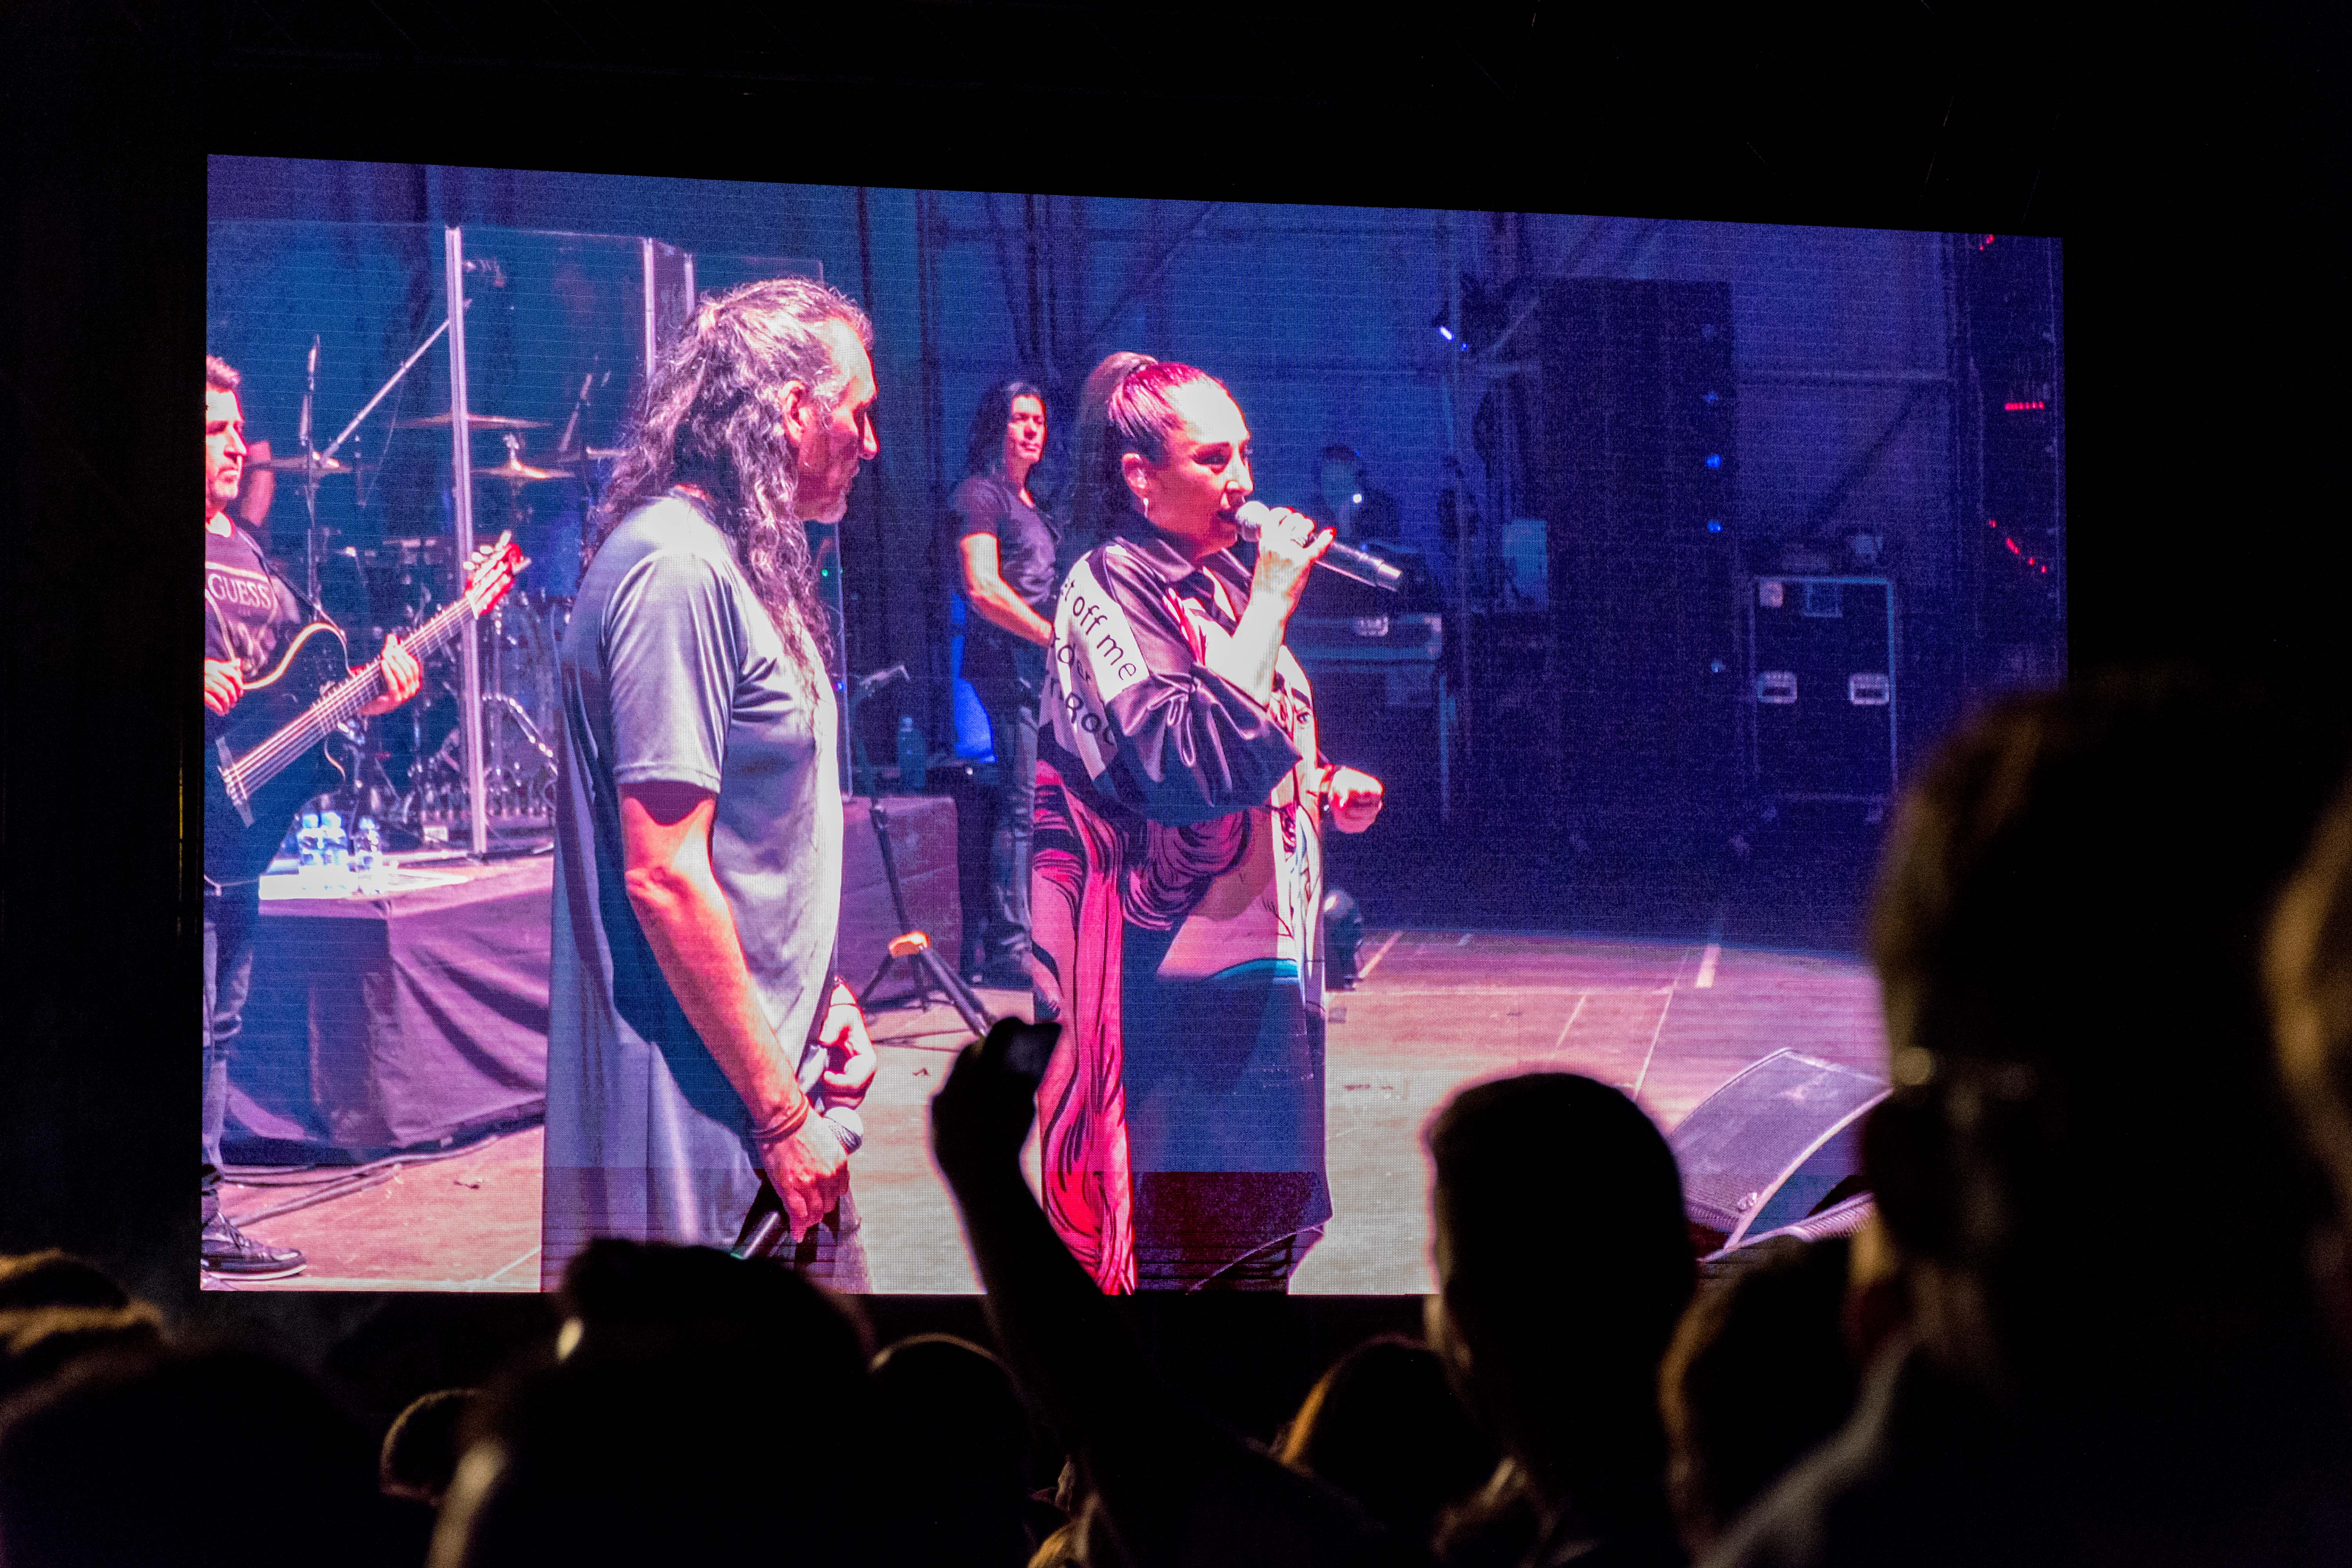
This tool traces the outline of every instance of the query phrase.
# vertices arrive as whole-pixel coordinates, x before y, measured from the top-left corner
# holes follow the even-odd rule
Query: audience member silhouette
[[[2283,897],[2273,923],[2266,958],[2279,1064],[2304,1134],[2333,1192],[2333,1213],[2315,1224],[2307,1256],[2344,1367],[2352,1368],[2352,791],[2347,791],[2326,815],[2302,868]]]
[[[436,1568],[494,1568],[559,1562],[573,1567],[751,1560],[854,1562],[872,1527],[871,1478],[891,1461],[870,1439],[861,1329],[835,1300],[787,1268],[768,1261],[740,1262],[710,1249],[600,1240],[569,1264],[561,1294],[566,1316],[552,1362],[526,1370],[492,1393],[473,1422],[432,1543]]]
[[[1973,719],[1926,767],[1895,817],[1872,918],[1894,1086],[1863,1140],[1878,1218],[1853,1241],[1768,1244],[1696,1296],[1675,1161],[1645,1113],[1618,1089],[1567,1072],[1528,1073],[1465,1088],[1428,1124],[1435,1278],[1427,1347],[1393,1335],[1366,1342],[1326,1372],[1269,1455],[1211,1417],[1157,1374],[1045,1219],[1020,1171],[1045,1026],[1006,1021],[961,1055],[932,1106],[933,1147],[963,1216],[1006,1364],[964,1340],[922,1334],[872,1357],[855,1311],[790,1269],[698,1248],[598,1241],[568,1267],[556,1342],[488,1392],[443,1390],[403,1412],[372,1470],[362,1436],[311,1377],[250,1351],[173,1346],[157,1313],[92,1266],[57,1251],[0,1259],[0,1563],[16,1568],[240,1563],[291,1541],[303,1559],[409,1568],[415,1521],[441,1502],[430,1568],[762,1559],[1079,1568],[1448,1563],[1448,1568],[1673,1568],[1687,1546],[1712,1568],[2352,1563],[2352,1398],[2326,1351],[2330,1321],[2352,1358],[2352,814],[2343,735],[2253,698],[2179,677],[2140,677],[2010,701]],[[1024,1394],[1072,1447],[1071,1522],[1034,1548],[1025,1503],[1038,1433]],[[220,1454],[236,1456],[236,1498],[223,1500]]]
[[[1704,1288],[1682,1320],[1661,1371],[1661,1401],[1668,1435],[1670,1490],[1685,1544],[1695,1555],[1703,1553],[1741,1511],[1800,1459],[1838,1430],[1851,1413],[1859,1379],[1843,1327],[1852,1247],[1843,1237],[1810,1243],[1784,1237],[1736,1255],[1737,1267]]]
[[[414,1500],[437,1508],[445,1497],[458,1463],[460,1429],[481,1398],[478,1390],[461,1388],[435,1391],[419,1397],[400,1413],[387,1431],[379,1453],[379,1488],[388,1495]]]
[[[93,1263],[52,1247],[28,1254],[0,1257],[0,1312],[49,1307],[122,1308],[131,1304],[125,1288]]]
[[[38,1386],[85,1358],[107,1352],[160,1350],[164,1342],[163,1321],[155,1308],[143,1302],[117,1307],[59,1306],[0,1311],[0,1402]]]
[[[915,1568],[936,1563],[1021,1568],[1037,1546],[1028,1530],[1028,1458],[1033,1446],[1029,1415],[1008,1373],[992,1355],[966,1341],[944,1334],[924,1334],[897,1342],[877,1355],[870,1370],[873,1429],[887,1436],[891,1505],[875,1514],[875,1539],[866,1552],[866,1561]]]
[[[0,1412],[0,1560],[12,1568],[237,1568],[260,1559],[388,1566],[400,1561],[362,1435],[310,1378],[268,1357],[245,1350],[171,1350],[91,1357]]]
[[[1430,1336],[1470,1407],[1520,1469],[1543,1530],[1532,1563],[1676,1563],[1683,1560],[1665,1492],[1665,1441],[1656,1398],[1659,1364],[1695,1283],[1677,1169],[1664,1139],[1638,1107],[1618,1090],[1575,1074],[1541,1072],[1476,1084],[1457,1093],[1434,1117],[1426,1133],[1433,1165],[1434,1259],[1440,1293],[1430,1300]]]
[[[2352,1563],[2352,1434],[2333,1394],[2303,1260],[2321,1194],[2296,1143],[2271,1062],[2257,953],[2269,910],[2343,768],[2341,738],[2311,717],[2172,676],[2111,679],[2003,704],[1969,722],[1928,764],[1900,805],[1884,862],[1870,936],[1885,1005],[1894,1093],[1865,1126],[1864,1163],[1908,1293],[1912,1342],[1883,1354],[1847,1426],[1750,1510],[1709,1558],[1710,1564]]]
[[[1426,1561],[1420,1543],[1404,1540],[1334,1488],[1287,1468],[1177,1394],[1150,1367],[1114,1311],[1053,1230],[1022,1173],[1019,1152],[1034,1119],[1035,1079],[1006,1059],[1014,1044],[1049,1047],[1059,1028],[1009,1019],[963,1052],[931,1106],[933,1151],[961,1211],[998,1342],[1023,1391],[1072,1450],[1093,1492],[1082,1519],[1086,1562],[1106,1563],[1092,1543],[1099,1525],[1120,1560],[1139,1566],[1214,1561],[1223,1568],[1316,1568],[1342,1564],[1402,1564]],[[1064,1554],[1081,1542],[1057,1534],[1047,1550]]]
[[[1848,1237],[1848,1276],[1842,1323],[1852,1365],[1865,1376],[1888,1344],[1906,1339],[1910,1315],[1908,1291],[1902,1263],[1874,1207],[1866,1221]]]
[[[1544,1529],[1543,1515],[1522,1468],[1507,1456],[1467,1500],[1442,1512],[1433,1540],[1433,1553],[1444,1568],[1520,1568],[1538,1543]]]
[[[1069,1521],[1045,1538],[1029,1562],[1028,1568],[1128,1568],[1129,1560],[1123,1554],[1099,1499],[1089,1493],[1077,1500]]]
[[[1313,1387],[1275,1448],[1281,1461],[1339,1488],[1407,1541],[1428,1542],[1443,1509],[1465,1500],[1493,1472],[1498,1456],[1455,1398],[1440,1359],[1424,1345],[1399,1335],[1382,1335],[1340,1357]]]
[[[751,1267],[714,1248],[604,1238],[591,1244],[568,1265],[557,1299],[565,1322],[559,1343],[565,1354],[585,1347],[614,1357],[685,1353],[713,1355],[775,1350],[780,1331],[793,1333],[797,1378],[809,1396],[829,1400],[845,1397],[864,1388],[868,1354],[865,1326],[848,1303],[782,1269]]]

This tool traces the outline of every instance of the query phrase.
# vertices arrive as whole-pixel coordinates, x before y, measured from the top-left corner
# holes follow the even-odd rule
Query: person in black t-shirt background
[[[203,699],[210,712],[226,715],[242,699],[247,682],[268,671],[278,652],[306,622],[301,603],[229,510],[238,496],[247,456],[237,371],[210,354],[205,364],[205,639]],[[202,1268],[210,1274],[245,1279],[286,1278],[300,1271],[306,1261],[299,1249],[274,1247],[242,1234],[220,1210],[217,1189],[226,1113],[227,1064],[249,986],[260,897],[257,881],[217,883],[207,874],[204,892]],[[363,716],[385,712],[414,696],[421,685],[422,670],[415,657],[388,636],[382,656],[387,692],[361,711]]]
[[[1027,485],[1045,446],[1047,425],[1045,395],[1032,383],[1013,379],[991,387],[979,401],[968,444],[968,477],[953,494],[959,588],[969,607],[962,669],[991,720],[998,776],[998,807],[990,851],[990,889],[982,942],[981,984],[1029,990],[1029,868],[1037,749],[1038,703],[1052,627],[1045,616],[1059,585],[1057,561],[1063,526],[1033,499]]]

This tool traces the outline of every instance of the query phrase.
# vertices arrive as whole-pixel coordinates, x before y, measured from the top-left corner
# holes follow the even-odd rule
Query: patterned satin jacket
[[[1218,1258],[1315,1230],[1329,1214],[1322,1158],[1321,818],[1328,771],[1318,755],[1311,687],[1289,651],[1279,653],[1270,700],[1263,706],[1219,671],[1249,590],[1250,574],[1224,552],[1196,566],[1138,517],[1073,567],[1059,594],[1042,713],[1031,903],[1042,1015],[1063,1018],[1066,1037],[1039,1094],[1047,1209],[1064,1239],[1106,1290],[1135,1289],[1138,1211],[1176,1213],[1199,1271],[1213,1272]]]

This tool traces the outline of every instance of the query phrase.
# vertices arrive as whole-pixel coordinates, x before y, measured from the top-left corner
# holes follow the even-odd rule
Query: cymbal
[[[470,430],[492,429],[508,430],[546,428],[549,422],[470,412],[466,418]],[[397,421],[395,428],[448,428],[452,422],[452,415],[445,413]]]
[[[283,473],[305,473],[312,471],[312,461],[308,457],[299,455],[290,457],[255,460],[248,459],[244,466],[247,469]],[[316,470],[321,477],[351,473],[353,468],[339,459],[322,458],[317,461]]]
[[[501,479],[510,483],[536,482],[572,477],[567,470],[541,468],[523,464],[517,456],[510,455],[508,462],[500,466],[475,468],[475,478]]]

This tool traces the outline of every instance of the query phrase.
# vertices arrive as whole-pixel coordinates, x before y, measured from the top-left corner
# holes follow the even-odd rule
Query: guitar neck
[[[334,729],[356,717],[360,710],[386,692],[381,655],[347,680],[328,691],[305,715],[301,726],[310,731],[300,748],[306,750]],[[436,651],[473,617],[469,602],[462,598],[436,613],[411,636],[402,638],[402,645],[420,659]]]
[[[386,691],[381,657],[327,692],[300,717],[232,764],[236,787],[247,793],[257,790]],[[433,616],[413,634],[402,639],[404,647],[421,658],[438,649],[474,616],[471,599],[462,597]]]

